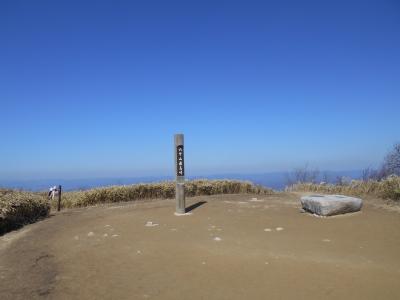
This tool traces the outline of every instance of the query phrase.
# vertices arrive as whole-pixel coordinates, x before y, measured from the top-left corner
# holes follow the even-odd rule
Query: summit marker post
[[[176,185],[176,214],[180,215],[186,213],[185,204],[185,182],[184,159],[184,134],[175,134],[174,139],[175,153]]]

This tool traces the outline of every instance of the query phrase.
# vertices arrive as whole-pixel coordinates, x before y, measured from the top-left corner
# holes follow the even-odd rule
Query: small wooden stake
[[[60,211],[61,205],[61,199],[62,187],[60,184],[58,187],[58,202],[57,211]]]

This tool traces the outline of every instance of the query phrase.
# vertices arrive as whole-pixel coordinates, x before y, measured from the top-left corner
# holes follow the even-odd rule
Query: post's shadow
[[[185,211],[187,213],[207,203],[207,201],[200,201],[186,208]]]

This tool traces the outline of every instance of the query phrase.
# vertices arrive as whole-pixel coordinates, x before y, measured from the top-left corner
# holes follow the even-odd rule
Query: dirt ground
[[[188,216],[174,216],[175,205],[173,200],[161,200],[121,204],[62,211],[45,220],[0,237],[0,299],[363,299],[400,299],[400,212],[376,206],[370,200],[364,205],[362,212],[329,218],[322,218],[299,212],[299,194],[281,194],[276,196],[230,195],[188,198],[187,205],[195,205]]]

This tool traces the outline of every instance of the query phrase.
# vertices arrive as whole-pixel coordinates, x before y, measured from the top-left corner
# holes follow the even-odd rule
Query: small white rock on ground
[[[160,225],[159,224],[151,222],[153,221],[148,221],[145,225],[147,227],[152,227]]]
[[[362,199],[358,198],[341,195],[311,195],[301,197],[301,202],[303,209],[314,214],[322,216],[330,216],[360,211],[362,206]]]

